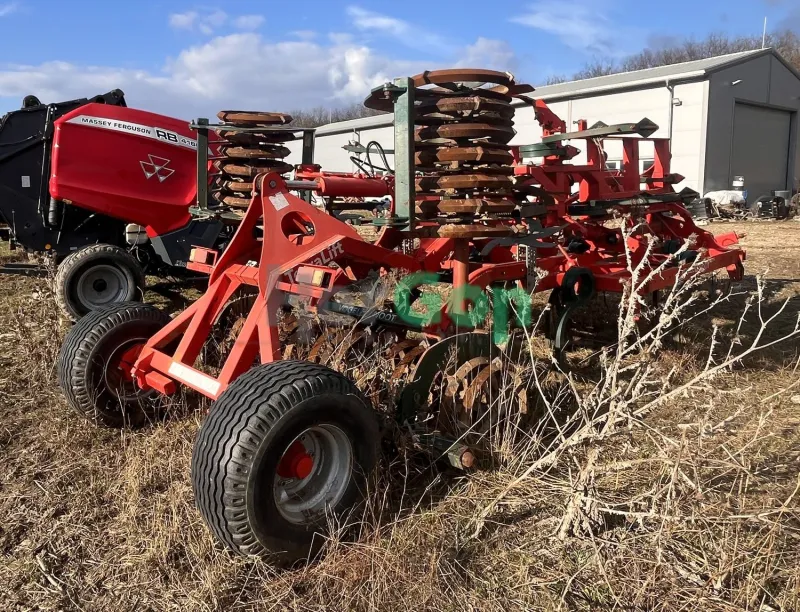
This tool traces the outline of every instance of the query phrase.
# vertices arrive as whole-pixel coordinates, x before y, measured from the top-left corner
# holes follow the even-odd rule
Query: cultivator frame
[[[569,317],[598,291],[621,293],[630,285],[633,267],[661,271],[636,290],[645,295],[672,286],[682,265],[692,262],[699,273],[725,269],[733,280],[742,278],[744,254],[734,233],[716,238],[695,225],[684,204],[695,192],[672,189],[683,178],[670,172],[668,141],[651,137],[657,126],[646,120],[635,124],[580,126],[574,133],[543,102],[523,97],[532,90],[502,72],[460,70],[425,73],[377,88],[367,100],[371,107],[395,110],[394,174],[377,176],[326,172],[306,157],[291,181],[280,175],[285,163],[275,161],[285,128],[258,121],[257,115],[285,123],[288,116],[254,112],[255,156],[277,169],[258,173],[246,185],[251,197],[233,238],[221,255],[207,249],[194,248],[189,267],[210,273],[205,294],[141,343],[121,345],[97,367],[119,370],[136,393],[174,394],[182,383],[216,402],[195,444],[192,471],[198,506],[217,537],[244,554],[288,550],[287,559],[309,554],[315,529],[323,529],[329,507],[345,512],[355,494],[338,473],[312,487],[320,475],[348,465],[347,482],[359,484],[376,463],[377,428],[368,404],[352,382],[320,364],[364,340],[366,328],[391,331],[391,376],[377,379],[386,386],[397,385],[397,418],[421,444],[463,469],[476,461],[469,446],[478,417],[493,410],[493,386],[511,363],[508,355],[520,348],[514,337],[503,343],[481,326],[478,306],[484,289],[518,287],[517,297],[549,290],[554,322],[550,331],[556,353],[565,350]],[[158,310],[127,311],[119,307],[83,321],[62,349],[62,386],[96,384],[73,356],[117,325],[151,329],[161,319]],[[284,333],[302,315],[344,314],[352,333],[332,339],[338,346],[322,349],[329,340],[324,329],[303,361]],[[372,220],[380,235],[371,242],[334,213],[364,205],[340,199],[393,195],[389,217]],[[229,305],[242,296],[247,304],[232,331],[234,340],[215,376],[204,367],[203,352]],[[398,304],[357,306],[335,299],[362,281],[399,272]],[[532,104],[545,136],[540,144],[510,147],[513,97]],[[448,300],[426,301],[426,315],[413,314],[409,303],[421,296],[418,285],[427,281],[445,283],[451,290]],[[621,171],[606,170],[602,145],[604,139],[620,139],[625,156]],[[207,184],[207,132],[218,127],[199,119],[198,183]],[[530,386],[518,372],[513,374],[511,399],[525,413]],[[651,168],[639,173],[639,145],[651,140],[656,156]],[[91,391],[66,391],[76,407],[86,412]],[[587,160],[583,165],[565,163],[577,157],[576,139],[585,141]],[[224,207],[209,209],[201,197],[196,215],[228,215]],[[492,292],[495,312],[509,307],[499,291]],[[321,195],[325,210],[293,193]],[[493,86],[476,89],[473,83],[484,80]],[[435,415],[433,394],[443,397]],[[508,327],[508,316],[495,325]]]
[[[528,292],[553,291],[560,299],[551,300],[563,319],[596,292],[621,292],[633,266],[648,256],[650,269],[664,264],[673,254],[649,248],[644,232],[657,233],[681,244],[692,239],[691,260],[702,253],[702,273],[725,268],[733,279],[741,279],[743,251],[731,247],[738,242],[735,233],[717,238],[697,227],[683,205],[695,193],[675,193],[671,186],[683,178],[670,172],[669,140],[649,137],[658,127],[650,122],[588,128],[583,121],[572,134],[541,100],[532,100],[545,137],[539,145],[513,147],[518,189],[538,195],[538,203],[527,205],[539,213],[527,219],[529,230],[503,238],[453,238],[436,236],[436,225],[417,218],[414,182],[414,81],[402,78],[380,89],[380,94],[392,97],[395,114],[395,173],[391,178],[324,172],[305,159],[292,182],[273,172],[256,178],[257,190],[232,242],[213,267],[207,264],[207,253],[198,249],[195,265],[211,270],[208,291],[146,344],[133,370],[140,387],[171,395],[179,381],[214,400],[259,357],[261,364],[279,360],[282,354],[279,338],[280,309],[291,295],[301,299],[310,312],[323,311],[335,292],[365,276],[371,270],[441,273],[451,277],[454,291],[503,283],[520,283]],[[292,189],[335,197],[394,195],[393,211],[375,244],[368,243],[350,226],[291,193]],[[258,289],[258,296],[217,378],[193,367],[214,325],[229,299],[244,285]],[[442,339],[463,329],[468,304],[449,301],[422,331],[431,339]],[[643,229],[625,241],[621,229],[609,229],[595,220],[646,208]],[[605,170],[600,138],[621,140],[624,157],[621,171]],[[672,266],[640,288],[642,293],[652,293],[671,286],[680,267]],[[638,146],[649,139],[656,153],[653,166],[640,175]],[[564,140],[586,142],[587,164],[564,164],[579,151]],[[420,246],[408,254],[397,249],[407,237],[420,238]],[[481,247],[485,262],[470,262],[470,248]],[[545,273],[531,287],[530,263]],[[569,240],[565,245],[551,240],[555,228]],[[523,156],[544,157],[541,164],[523,163]],[[202,131],[214,127],[201,119],[192,125]],[[556,333],[555,348],[562,349],[566,341]],[[536,251],[535,261],[524,256],[529,249]],[[164,348],[178,344],[171,356]]]

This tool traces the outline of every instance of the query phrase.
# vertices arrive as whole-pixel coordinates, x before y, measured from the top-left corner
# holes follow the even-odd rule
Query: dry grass
[[[279,572],[258,561],[235,558],[218,547],[194,510],[188,475],[191,447],[203,414],[199,410],[138,432],[96,431],[67,408],[56,387],[53,363],[63,334],[43,280],[0,276],[0,608],[11,610],[228,610],[260,609],[337,610],[495,610],[542,609],[791,610],[800,608],[800,399],[797,340],[780,344],[685,390],[642,418],[630,420],[611,436],[569,449],[555,464],[526,475],[527,458],[467,478],[441,471],[416,455],[394,457],[385,469],[357,543],[333,543],[327,557],[304,568]],[[747,230],[748,263],[744,288],[755,288],[754,274],[768,268],[764,312],[774,312],[786,298],[790,304],[765,337],[774,340],[794,328],[800,301],[800,223],[712,224],[712,231]],[[691,324],[687,345],[667,348],[658,358],[659,371],[678,370],[683,381],[702,370],[713,323],[725,339],[731,337],[745,300],[743,295]],[[584,529],[563,529],[564,516],[576,500],[588,522]],[[739,334],[743,342],[754,335],[758,323],[750,318]]]

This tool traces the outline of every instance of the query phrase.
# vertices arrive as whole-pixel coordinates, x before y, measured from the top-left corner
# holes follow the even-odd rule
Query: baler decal
[[[68,120],[67,123],[72,123],[147,137],[174,145],[195,150],[197,145],[196,140],[183,136],[172,131],[156,127],[150,126],[124,121],[84,115],[79,115]]]

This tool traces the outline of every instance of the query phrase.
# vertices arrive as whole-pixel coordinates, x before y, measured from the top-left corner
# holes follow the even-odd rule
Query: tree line
[[[367,108],[360,103],[353,103],[348,105],[332,108],[328,108],[320,106],[309,109],[298,110],[288,113],[294,118],[290,125],[298,127],[316,127],[327,124],[383,114],[383,112]]]
[[[731,36],[719,33],[713,33],[701,40],[689,39],[655,49],[649,48],[618,61],[603,59],[594,60],[570,77],[563,76],[553,76],[548,79],[547,84],[555,84],[572,80],[578,80],[698,60],[726,54],[754,50],[762,48],[762,36]],[[765,46],[775,48],[791,66],[800,71],[800,37],[793,31],[786,30],[766,36]]]

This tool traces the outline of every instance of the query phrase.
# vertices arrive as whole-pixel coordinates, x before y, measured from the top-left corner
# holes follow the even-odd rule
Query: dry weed
[[[759,283],[752,275],[728,299],[691,302],[678,318],[689,322],[679,345],[671,332],[643,337],[636,325],[621,335],[627,340],[571,376],[551,371],[541,380],[550,425],[523,436],[513,429],[494,440],[503,449],[496,469],[465,475],[443,470],[409,448],[389,456],[358,525],[360,537],[353,543],[332,538],[326,556],[298,569],[279,572],[257,560],[235,558],[216,545],[194,508],[188,475],[191,447],[205,407],[193,397],[181,415],[136,432],[97,431],[68,410],[57,389],[53,364],[64,331],[42,280],[4,277],[0,284],[0,608],[11,610],[408,610],[656,609],[661,610],[800,609],[800,480],[800,416],[797,341],[774,343],[796,330],[800,274],[793,245],[800,245],[800,227],[780,226],[786,251],[772,249],[777,225],[754,237],[748,274],[770,261],[779,271]],[[756,294],[743,321],[744,292]]]

